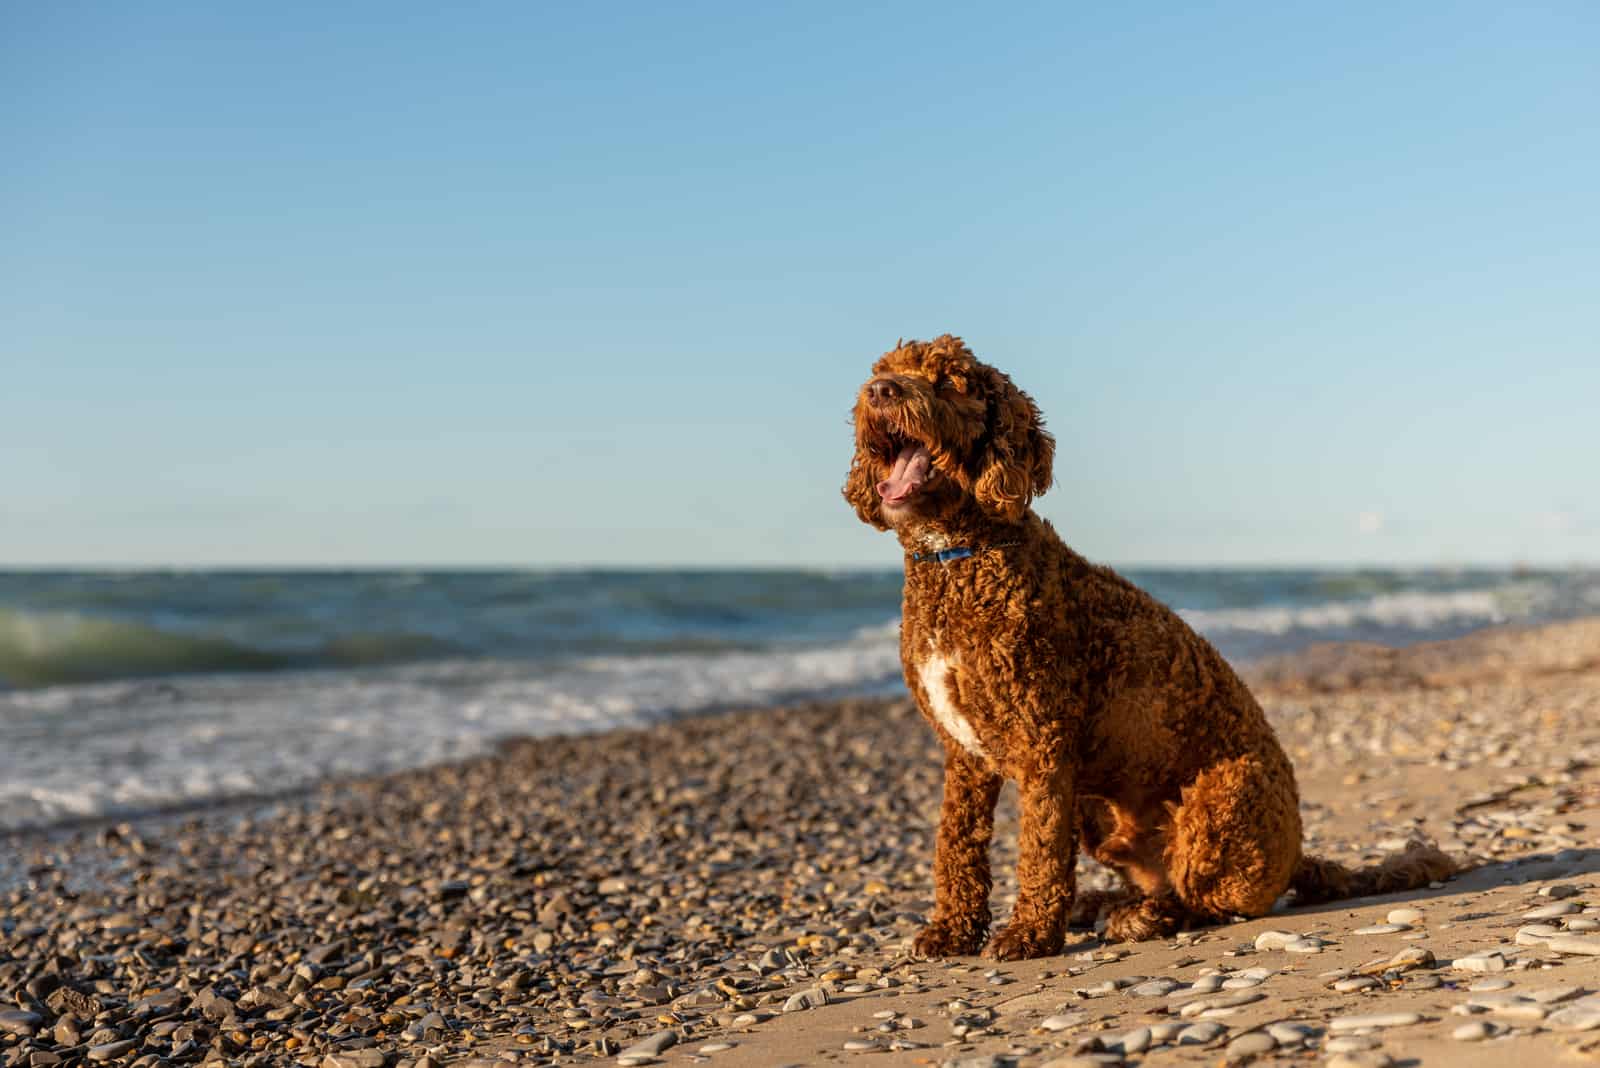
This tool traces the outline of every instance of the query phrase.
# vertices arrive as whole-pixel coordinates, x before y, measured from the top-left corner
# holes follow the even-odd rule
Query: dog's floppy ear
[[[876,490],[878,478],[874,471],[874,466],[864,446],[858,442],[842,492],[844,497],[857,513],[861,520],[881,530],[888,530],[889,526],[882,516],[879,496]]]
[[[1041,413],[1032,398],[1015,386],[1005,374],[991,370],[987,434],[988,442],[979,459],[973,494],[983,507],[1013,521],[1021,519],[1033,498],[1047,491],[1053,482],[1054,437],[1044,430]]]

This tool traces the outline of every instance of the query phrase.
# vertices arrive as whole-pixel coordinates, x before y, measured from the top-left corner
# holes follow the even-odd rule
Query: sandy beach
[[[1600,1057],[1600,620],[1580,621],[1405,649],[1325,646],[1248,672],[1298,770],[1309,850],[1347,862],[1374,861],[1419,833],[1478,866],[1427,892],[1295,910],[1139,945],[1105,945],[1086,932],[1059,957],[1019,964],[910,958],[908,944],[931,902],[931,848],[941,772],[935,740],[905,700],[857,700],[689,719],[645,730],[510,743],[492,758],[326,787],[301,798],[0,840],[0,994],[0,1063],[400,1065],[583,1062],[750,1065],[842,1063],[1032,1067],[1098,1064],[1538,1065]],[[997,827],[995,913],[1003,921],[1013,893],[1016,816],[1008,796]],[[1107,874],[1083,862],[1079,887],[1107,885]]]

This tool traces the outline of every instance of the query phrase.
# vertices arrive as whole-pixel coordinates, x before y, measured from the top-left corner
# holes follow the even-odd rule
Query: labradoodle
[[[1413,888],[1453,873],[1454,861],[1421,842],[1379,866],[1355,872],[1303,854],[1295,772],[1255,699],[1215,649],[1162,604],[1106,567],[1091,564],[1069,548],[1029,504],[1051,485],[1054,443],[1033,400],[1002,373],[976,360],[960,339],[948,336],[900,345],[877,361],[854,406],[855,452],[843,494],[865,523],[895,532],[906,553],[901,648],[906,683],[945,748],[945,786],[936,843],[935,910],[914,946],[924,956],[973,954],[983,946],[991,924],[989,851],[995,802],[1005,778],[1017,782],[1020,805],[1018,896],[1009,923],[987,943],[991,955],[1008,960],[1060,953],[1069,924],[1104,920],[1108,940],[1142,940],[1235,915],[1260,916],[1291,886],[1302,902]],[[1074,902],[1074,862],[1080,841],[1085,852],[1121,875],[1124,890]]]

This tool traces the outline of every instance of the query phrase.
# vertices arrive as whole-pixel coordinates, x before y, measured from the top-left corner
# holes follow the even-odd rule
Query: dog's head
[[[879,358],[854,407],[855,451],[843,494],[864,521],[883,530],[921,519],[943,517],[973,503],[993,517],[1014,521],[1022,518],[1034,497],[1051,486],[1054,439],[1044,429],[1038,406],[1003,373],[977,360],[960,339],[947,334],[929,342],[904,343]]]

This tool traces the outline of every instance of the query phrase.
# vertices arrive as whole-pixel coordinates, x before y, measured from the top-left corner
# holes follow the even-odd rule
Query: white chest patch
[[[932,653],[917,666],[918,678],[929,702],[930,710],[940,725],[969,753],[984,758],[988,757],[971,725],[961,714],[948,684],[951,661],[941,654]]]

